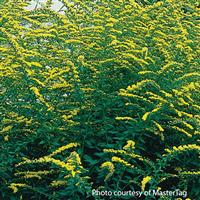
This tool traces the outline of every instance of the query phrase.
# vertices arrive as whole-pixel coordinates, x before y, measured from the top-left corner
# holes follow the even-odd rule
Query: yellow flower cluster
[[[53,152],[49,155],[47,156],[50,157],[51,157],[66,150],[71,148],[79,146],[81,144],[75,143],[70,143],[66,145],[59,148],[55,151]]]
[[[0,132],[1,133],[7,132],[11,130],[13,127],[14,126],[11,125],[4,127]]]
[[[147,176],[143,178],[141,182],[141,190],[144,191],[147,183],[150,181],[151,181],[152,177],[151,176]]]
[[[144,158],[137,154],[131,153],[126,152],[125,150],[121,150],[109,149],[104,149],[103,151],[107,153],[112,153],[124,155],[130,156],[130,157],[138,159],[142,161],[145,160]]]
[[[40,92],[38,88],[34,87],[31,87],[30,90],[32,90],[37,98],[44,104],[48,107],[49,110],[52,110],[53,108],[53,107],[49,105],[50,104],[46,102],[44,98]]]
[[[19,172],[15,173],[15,177],[16,176],[20,175],[18,176],[23,175],[29,174],[27,175],[34,175],[32,176],[37,175],[47,175],[53,173],[53,170],[47,171],[48,170],[45,170],[41,171],[33,171]]]
[[[200,175],[200,171],[184,171],[179,173],[181,174],[179,175],[192,175],[197,176],[195,175],[199,176]]]
[[[135,121],[135,122],[137,121],[130,117],[117,117],[114,119],[122,121]]]
[[[176,147],[174,146],[172,150],[168,149],[165,149],[166,152],[170,154],[176,153],[176,152],[191,151],[193,150],[200,151],[200,146],[195,144],[187,144],[189,145],[184,145]]]
[[[23,187],[21,188],[28,186],[26,184],[18,183],[11,183],[9,186],[9,188],[13,190],[13,193],[17,193],[18,192],[18,188]]]
[[[57,180],[59,181],[55,181],[51,182],[50,186],[51,185],[53,187],[58,187],[63,186],[67,184],[67,181]]]
[[[154,113],[155,113],[161,109],[161,107],[159,107],[154,109],[150,112],[147,112],[143,115],[142,120],[145,121],[146,121],[149,115],[149,114]]]
[[[162,126],[158,123],[154,121],[154,123],[157,127],[159,130],[159,131],[163,132],[164,130]]]
[[[185,134],[186,136],[191,137],[192,137],[192,135],[183,129],[176,126],[172,126],[170,127],[180,132]]]
[[[58,149],[49,155],[41,158],[32,160],[26,159],[23,161],[17,164],[16,167],[27,164],[46,163],[52,163],[59,167],[64,168],[66,171],[71,173],[72,177],[73,177],[80,172],[78,168],[82,169],[81,162],[79,155],[75,152],[72,152],[69,157],[68,157],[66,162],[56,159],[55,159],[51,157],[66,150],[71,148],[76,147],[80,144],[76,143],[70,143],[70,144],[63,146]],[[35,176],[36,177],[40,178],[39,174],[40,175],[46,175],[50,173],[50,172],[39,171],[37,172],[32,172],[26,171],[28,172],[22,172],[15,174],[18,175],[24,175],[25,178],[30,178]]]
[[[130,91],[139,90],[143,87],[150,83],[150,84],[155,85],[159,87],[156,82],[152,80],[147,79],[142,81],[141,81],[133,85],[127,87],[127,91]]]
[[[128,150],[134,150],[135,148],[135,142],[131,140],[129,140],[128,139],[127,144],[122,148],[127,151]]]
[[[133,168],[134,166],[129,163],[121,158],[117,157],[118,156],[113,156],[111,160],[113,161],[111,162],[116,162],[121,164],[127,167],[129,167]]]

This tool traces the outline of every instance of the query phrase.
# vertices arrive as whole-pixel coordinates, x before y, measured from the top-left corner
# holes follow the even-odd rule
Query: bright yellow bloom
[[[133,167],[131,164],[121,158],[117,157],[118,156],[113,156],[112,158],[112,162],[116,162],[121,164],[127,167]]]
[[[154,123],[157,127],[159,130],[159,131],[163,132],[164,130],[162,126],[158,123],[154,121]]]
[[[153,178],[151,176],[147,176],[145,177],[144,177],[141,183],[141,187],[142,191],[144,191],[147,183]]]
[[[79,144],[77,143],[70,143],[66,145],[59,148],[55,151],[50,154],[49,157],[51,157],[66,150],[71,148],[79,146]]]
[[[131,140],[128,140],[127,143],[123,148],[125,150],[131,150],[135,149],[135,142]]]
[[[17,193],[18,191],[18,187],[26,187],[27,185],[26,184],[18,183],[11,183],[9,187],[9,188],[13,190],[13,193]]]

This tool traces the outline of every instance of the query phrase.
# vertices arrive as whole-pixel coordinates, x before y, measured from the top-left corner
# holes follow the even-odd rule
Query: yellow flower
[[[131,150],[135,149],[135,142],[131,140],[128,140],[127,143],[123,148],[125,150]]]
[[[143,116],[142,119],[144,121],[146,121],[148,116],[149,116],[150,112],[146,112]]]
[[[82,55],[81,54],[78,58],[78,59],[81,63],[84,59],[84,56]]]
[[[160,187],[158,187],[157,190],[159,191],[163,188]]]
[[[33,65],[37,67],[42,67],[42,65],[40,63],[36,62],[31,62],[31,65]]]
[[[177,146],[179,147],[173,146],[173,149],[172,150],[168,149],[165,149],[166,152],[170,154],[172,154],[178,152],[186,151],[193,150],[200,151],[200,146],[195,144],[187,144],[189,145]]]
[[[159,131],[163,132],[164,130],[160,124],[154,121],[154,123],[157,127],[159,130]]]
[[[4,141],[8,141],[9,140],[9,136],[7,134],[4,138]]]
[[[192,137],[192,134],[189,133],[183,129],[176,126],[172,126],[172,128],[182,133],[183,133],[189,137]]]
[[[124,160],[118,157],[114,156],[113,155],[112,160],[113,162],[117,162],[122,164],[123,165],[127,167],[133,167],[131,164]]]
[[[11,183],[10,187],[9,185],[8,187],[13,190],[13,193],[17,193],[18,191],[18,187],[23,187],[28,186],[26,184],[18,183]]]
[[[53,181],[51,184],[52,187],[57,187],[62,186],[67,184],[67,181],[63,181],[59,180],[57,181]]]
[[[111,22],[115,23],[117,20],[114,18],[110,17],[108,20]]]
[[[116,45],[117,44],[117,40],[113,40],[110,44],[111,45]]]
[[[200,171],[186,171],[179,173],[182,175],[195,175],[199,176],[200,175]]]
[[[154,113],[158,111],[159,110],[160,110],[162,104],[160,104],[160,107],[154,109],[150,112],[147,112],[143,115],[142,120],[145,121],[146,121],[148,116],[149,116],[150,113]]]
[[[114,119],[118,120],[125,121],[135,121],[133,118],[129,117],[117,117]]]
[[[10,131],[10,130],[14,127],[10,125],[5,127],[4,126],[3,130],[0,131],[0,133],[2,133]]]
[[[48,107],[48,110],[52,110],[54,108],[52,107],[46,102],[44,98],[40,92],[38,88],[34,87],[31,87],[30,90],[32,90],[37,98],[44,104]]]
[[[66,145],[59,148],[55,151],[50,154],[49,157],[51,157],[66,150],[71,148],[79,146],[79,144],[77,143],[70,143]]]
[[[141,183],[141,188],[143,192],[145,189],[146,184],[152,179],[151,176],[148,176],[144,177]]]
[[[194,129],[193,126],[186,122],[183,122],[183,124],[187,127],[192,130]]]

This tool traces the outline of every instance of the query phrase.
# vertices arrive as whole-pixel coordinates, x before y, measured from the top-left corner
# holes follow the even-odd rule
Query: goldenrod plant
[[[67,157],[65,151],[72,148],[79,146],[79,144],[75,143],[71,143],[66,145],[59,148],[50,154],[37,159],[30,160],[24,157],[22,162],[15,165],[16,169],[15,177],[16,183],[14,182],[10,184],[9,188],[13,190],[13,193],[17,193],[21,189],[27,192],[23,192],[29,194],[36,192],[43,195],[46,198],[50,198],[59,199],[64,197],[81,199],[88,194],[91,189],[91,185],[88,181],[89,177],[85,175],[86,171],[83,167],[81,161],[79,154],[75,151],[72,151]],[[58,154],[63,154],[62,159],[63,160],[55,158]],[[39,171],[35,170],[37,165],[38,164]],[[25,171],[20,171],[26,166]],[[39,198],[39,196],[35,196],[34,198]],[[52,176],[53,180],[50,179]]]
[[[199,174],[198,162],[198,158],[200,151],[200,146],[195,144],[182,145],[177,147],[175,146],[171,149],[165,149],[165,154],[161,155],[160,154],[156,160],[151,160],[148,158],[140,155],[136,153],[138,149],[132,148],[131,144],[136,145],[134,141],[129,140],[123,148],[118,150],[114,149],[104,149],[104,152],[112,155],[110,161],[105,161],[101,166],[102,169],[104,169],[101,173],[101,177],[106,173],[104,180],[107,184],[101,189],[105,190],[109,190],[114,191],[117,184],[117,190],[121,191],[125,190],[126,191],[130,190],[130,189],[138,191],[140,190],[144,192],[149,190],[154,191],[168,191],[172,190],[173,186],[173,182],[176,181],[179,191],[187,191],[188,183],[187,181],[191,181],[192,178],[198,178]],[[194,163],[194,161],[196,158],[196,167],[195,163],[191,171],[185,171],[189,163]],[[156,196],[148,196],[147,199],[151,197],[156,199]],[[174,199],[173,197],[168,199]],[[125,181],[126,185],[123,184]],[[151,194],[153,195],[153,191]]]
[[[0,187],[0,199],[39,199],[138,199],[138,196],[124,195],[96,195],[91,191],[135,191],[142,192],[141,199],[196,199],[200,196],[199,183],[199,158],[200,108],[199,33],[199,2],[195,0],[50,0],[43,1],[25,0],[0,0]],[[174,191],[176,190],[188,192],[186,196],[180,195],[161,195],[163,191]],[[158,195],[149,197],[144,194],[148,190],[156,190]]]

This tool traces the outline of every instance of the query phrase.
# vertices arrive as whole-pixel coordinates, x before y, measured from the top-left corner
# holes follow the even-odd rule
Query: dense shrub
[[[143,191],[148,189],[163,190],[173,190],[178,189],[187,191],[190,199],[197,199],[200,194],[198,187],[199,183],[199,119],[199,94],[200,88],[199,69],[199,3],[195,0],[180,0],[146,1],[124,0],[70,1],[60,0],[63,6],[58,12],[51,9],[53,1],[49,0],[41,6],[28,10],[29,1],[0,1],[0,57],[1,61],[0,72],[0,141],[1,145],[0,161],[0,199],[104,199],[104,197],[92,196],[92,189],[105,190],[139,190]],[[132,199],[135,197],[127,196],[123,199]],[[165,197],[150,197],[161,200]],[[167,197],[164,199],[176,199],[176,197]],[[123,197],[113,197],[109,199],[119,199]]]

